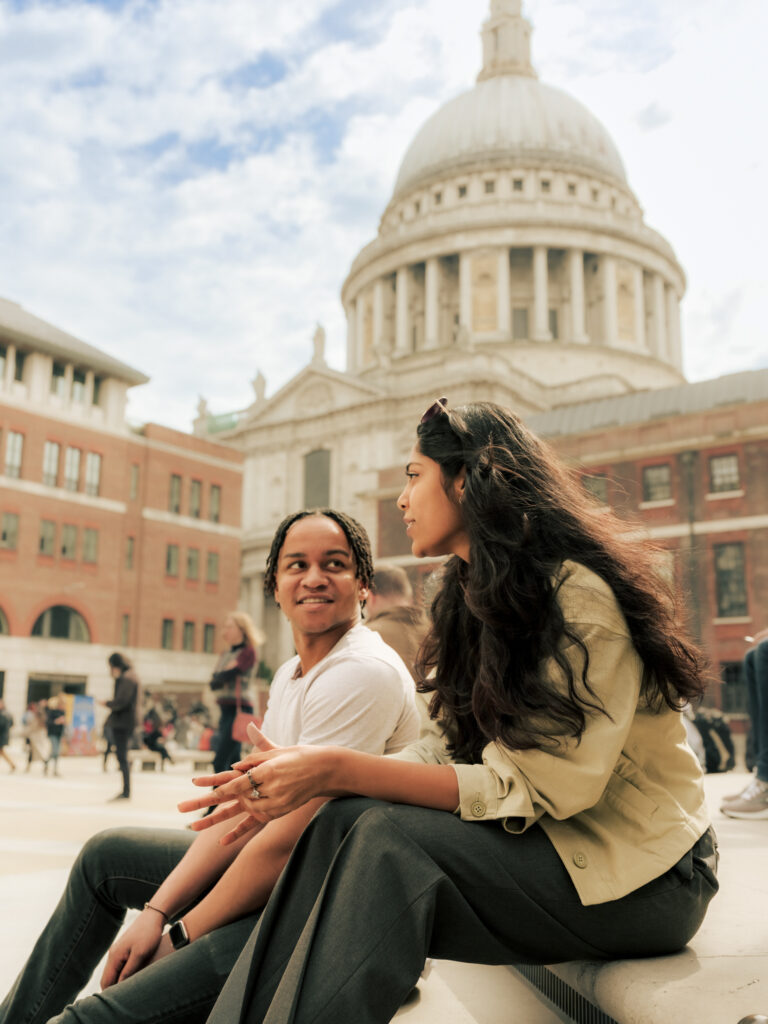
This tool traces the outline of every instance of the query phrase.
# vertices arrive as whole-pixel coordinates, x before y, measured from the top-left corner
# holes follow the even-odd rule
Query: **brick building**
[[[16,305],[0,299],[0,685],[7,704],[18,719],[27,701],[63,690],[105,696],[112,690],[105,659],[115,647],[128,652],[145,687],[162,687],[166,692],[203,691],[209,678],[223,617],[238,605],[242,457],[230,448],[154,424],[131,429],[124,420],[127,388],[145,383],[146,376],[34,317]]]

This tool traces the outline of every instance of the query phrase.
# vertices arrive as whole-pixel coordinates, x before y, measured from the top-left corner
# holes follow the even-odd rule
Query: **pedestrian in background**
[[[46,716],[47,700],[43,699],[37,702],[31,702],[24,713],[22,721],[27,749],[27,759],[26,772],[30,770],[32,762],[36,759],[46,763],[50,755],[50,742],[47,735]]]
[[[45,713],[46,730],[50,746],[50,754],[44,765],[43,772],[47,776],[49,764],[53,763],[53,776],[59,777],[58,765],[61,743],[65,725],[66,713],[61,697],[58,695],[49,700]]]
[[[0,755],[8,764],[12,773],[16,770],[16,764],[5,749],[9,742],[10,730],[14,722],[12,715],[8,712],[5,706],[4,700],[0,697]]]
[[[760,631],[753,639],[756,643],[744,656],[743,673],[746,686],[755,760],[755,775],[746,788],[740,792],[726,797],[721,806],[721,812],[730,818],[745,819],[768,819],[768,629]]]
[[[218,693],[217,701],[220,711],[214,769],[217,773],[225,770],[241,757],[241,741],[233,735],[233,728],[239,711],[252,715],[254,711],[249,685],[252,669],[258,662],[258,651],[261,641],[259,634],[249,615],[243,612],[233,612],[227,617],[221,634],[227,647],[219,659],[210,682],[211,689]]]
[[[136,714],[139,686],[130,662],[119,652],[114,652],[108,659],[109,669],[114,681],[114,695],[112,700],[99,702],[110,709],[110,714],[105,724],[105,732],[108,727],[113,736],[118,763],[122,774],[123,784],[122,792],[110,799],[115,800],[130,799],[130,770],[128,760],[128,746],[136,725]]]
[[[428,629],[429,623],[423,609],[414,604],[412,587],[405,570],[398,566],[377,566],[374,572],[372,587],[367,600],[365,624],[372,630],[379,633],[384,641],[398,653],[415,679],[415,664],[419,649]]]
[[[166,759],[170,764],[174,763],[172,758],[165,745],[163,733],[164,720],[162,698],[156,694],[150,698],[150,706],[144,716],[143,723],[143,743],[150,751],[161,754],[161,770],[163,769]]]

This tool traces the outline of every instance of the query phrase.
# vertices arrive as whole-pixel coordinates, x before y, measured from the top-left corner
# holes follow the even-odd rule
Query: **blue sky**
[[[250,381],[260,368],[272,393],[308,361],[316,321],[327,327],[329,363],[343,369],[346,330],[338,292],[355,253],[374,236],[405,149],[418,128],[439,105],[472,85],[480,63],[479,28],[488,11],[488,0],[391,0],[371,5],[352,0],[316,0],[306,4],[243,0],[0,0],[0,294],[149,374],[152,383],[133,392],[130,415],[188,429],[201,393],[215,413],[243,407],[251,401]],[[768,215],[765,125],[768,70],[761,42],[768,37],[768,5],[751,0],[528,0],[523,7],[534,24],[533,59],[542,79],[575,95],[600,118],[616,141],[649,224],[670,240],[689,277],[683,320],[686,371],[691,380],[768,364],[764,310],[768,274],[764,252]]]

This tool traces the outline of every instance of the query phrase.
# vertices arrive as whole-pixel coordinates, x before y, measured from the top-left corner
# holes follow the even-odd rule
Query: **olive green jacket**
[[[481,764],[453,763],[441,723],[428,718],[424,697],[419,702],[422,719],[421,738],[392,757],[418,762],[453,764],[458,779],[460,798],[459,815],[470,822],[500,819],[508,833],[521,833],[537,822],[555,847],[584,905],[616,900],[660,875],[679,861],[709,825],[700,765],[688,745],[680,713],[671,710],[651,711],[641,697],[642,664],[629,636],[627,625],[610,588],[592,572],[575,563],[565,563],[559,599],[567,624],[581,637],[589,652],[588,682],[608,713],[590,713],[581,740],[563,739],[554,750],[509,750],[493,742],[484,747]],[[583,655],[577,644],[565,646],[576,680],[581,678]],[[548,669],[556,679],[561,675],[554,663]]]

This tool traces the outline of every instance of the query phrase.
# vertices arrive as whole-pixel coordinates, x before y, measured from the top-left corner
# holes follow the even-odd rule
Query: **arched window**
[[[84,618],[75,610],[67,606],[57,605],[48,609],[39,616],[32,629],[32,636],[56,639],[64,639],[84,643],[90,643],[90,632]]]
[[[10,632],[8,623],[7,618],[1,607],[0,607],[0,635],[8,635]]]

